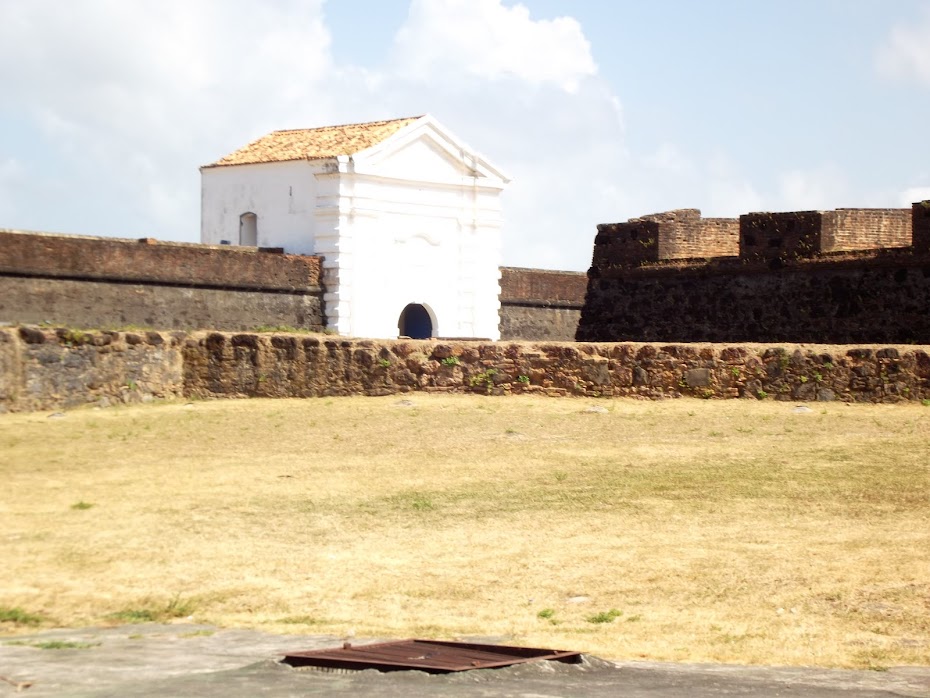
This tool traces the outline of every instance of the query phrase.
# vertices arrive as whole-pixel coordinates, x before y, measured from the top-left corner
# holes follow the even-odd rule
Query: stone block
[[[710,369],[704,368],[697,368],[686,371],[685,376],[685,383],[691,388],[706,387],[711,385],[712,379],[712,375]]]

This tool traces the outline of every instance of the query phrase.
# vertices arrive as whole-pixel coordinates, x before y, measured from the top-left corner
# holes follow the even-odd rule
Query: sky
[[[200,223],[200,167],[271,131],[429,114],[513,178],[504,195],[503,261],[504,265],[585,271],[590,264],[596,225],[674,208],[700,208],[707,217],[758,211],[904,206],[930,195],[930,0],[292,0],[0,0],[0,228],[197,242]]]

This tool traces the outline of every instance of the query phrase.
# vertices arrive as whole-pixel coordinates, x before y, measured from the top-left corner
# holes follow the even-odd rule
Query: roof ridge
[[[272,131],[271,133],[283,133],[332,129],[348,127],[353,127],[372,126],[402,121],[409,121],[418,120],[428,115],[426,114],[420,114],[420,115],[396,118],[363,122],[352,122],[348,123],[313,127],[308,127],[288,129],[280,129]]]
[[[330,158],[358,153],[370,148],[423,119],[426,115],[385,120],[273,131],[205,167]]]

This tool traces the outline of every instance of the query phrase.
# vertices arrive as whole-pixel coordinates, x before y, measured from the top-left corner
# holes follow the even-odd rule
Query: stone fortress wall
[[[0,230],[0,321],[19,324],[58,324],[76,327],[118,328],[247,330],[267,326],[319,331],[324,329],[321,257],[285,254],[279,249],[161,242],[147,238],[136,240],[60,235]],[[500,325],[503,339],[573,340],[588,280],[584,273],[502,268]]]
[[[269,249],[160,242],[150,239],[132,240],[26,233],[0,229],[0,321],[21,324],[53,323],[76,327],[115,327],[138,326],[159,329],[202,328],[238,330],[268,325],[283,325],[315,331],[323,330],[322,313],[321,258],[283,254],[277,249]]]
[[[62,409],[90,405],[100,406],[165,399],[359,395],[380,396],[438,392],[473,392],[490,395],[531,394],[550,396],[668,398],[680,397],[769,399],[797,401],[894,402],[930,399],[930,346],[719,345],[642,343],[495,342],[416,340],[353,340],[323,335],[274,333],[168,332],[93,332],[25,327],[0,329],[0,412]]]
[[[502,340],[557,341],[714,341],[727,342],[930,343],[930,204],[922,203],[907,209],[854,209],[785,213],[751,213],[737,219],[703,218],[696,209],[677,210],[598,227],[591,270],[587,274],[507,267],[501,268],[500,325]],[[56,235],[0,230],[0,323],[65,325],[70,327],[245,330],[272,326],[318,331],[325,329],[320,257],[287,254],[271,249]]]
[[[502,340],[573,341],[580,317],[587,286],[587,275],[582,272],[572,272],[503,267],[501,271],[500,289],[500,331]]]
[[[879,343],[930,344],[930,202],[920,202],[907,209],[852,209],[783,213],[749,213],[737,219],[701,219],[698,210],[675,211],[598,226],[585,303],[576,336],[579,341],[742,342],[812,342],[836,344]]]

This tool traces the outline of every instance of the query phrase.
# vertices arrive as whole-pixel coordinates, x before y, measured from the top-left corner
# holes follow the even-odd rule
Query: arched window
[[[434,320],[432,314],[427,307],[421,304],[408,304],[403,310],[400,316],[398,324],[399,336],[408,337],[412,339],[427,339],[434,336],[435,326]]]
[[[247,212],[240,215],[239,234],[239,244],[243,246],[250,246],[255,247],[258,245],[257,234],[257,215],[251,212]]]

